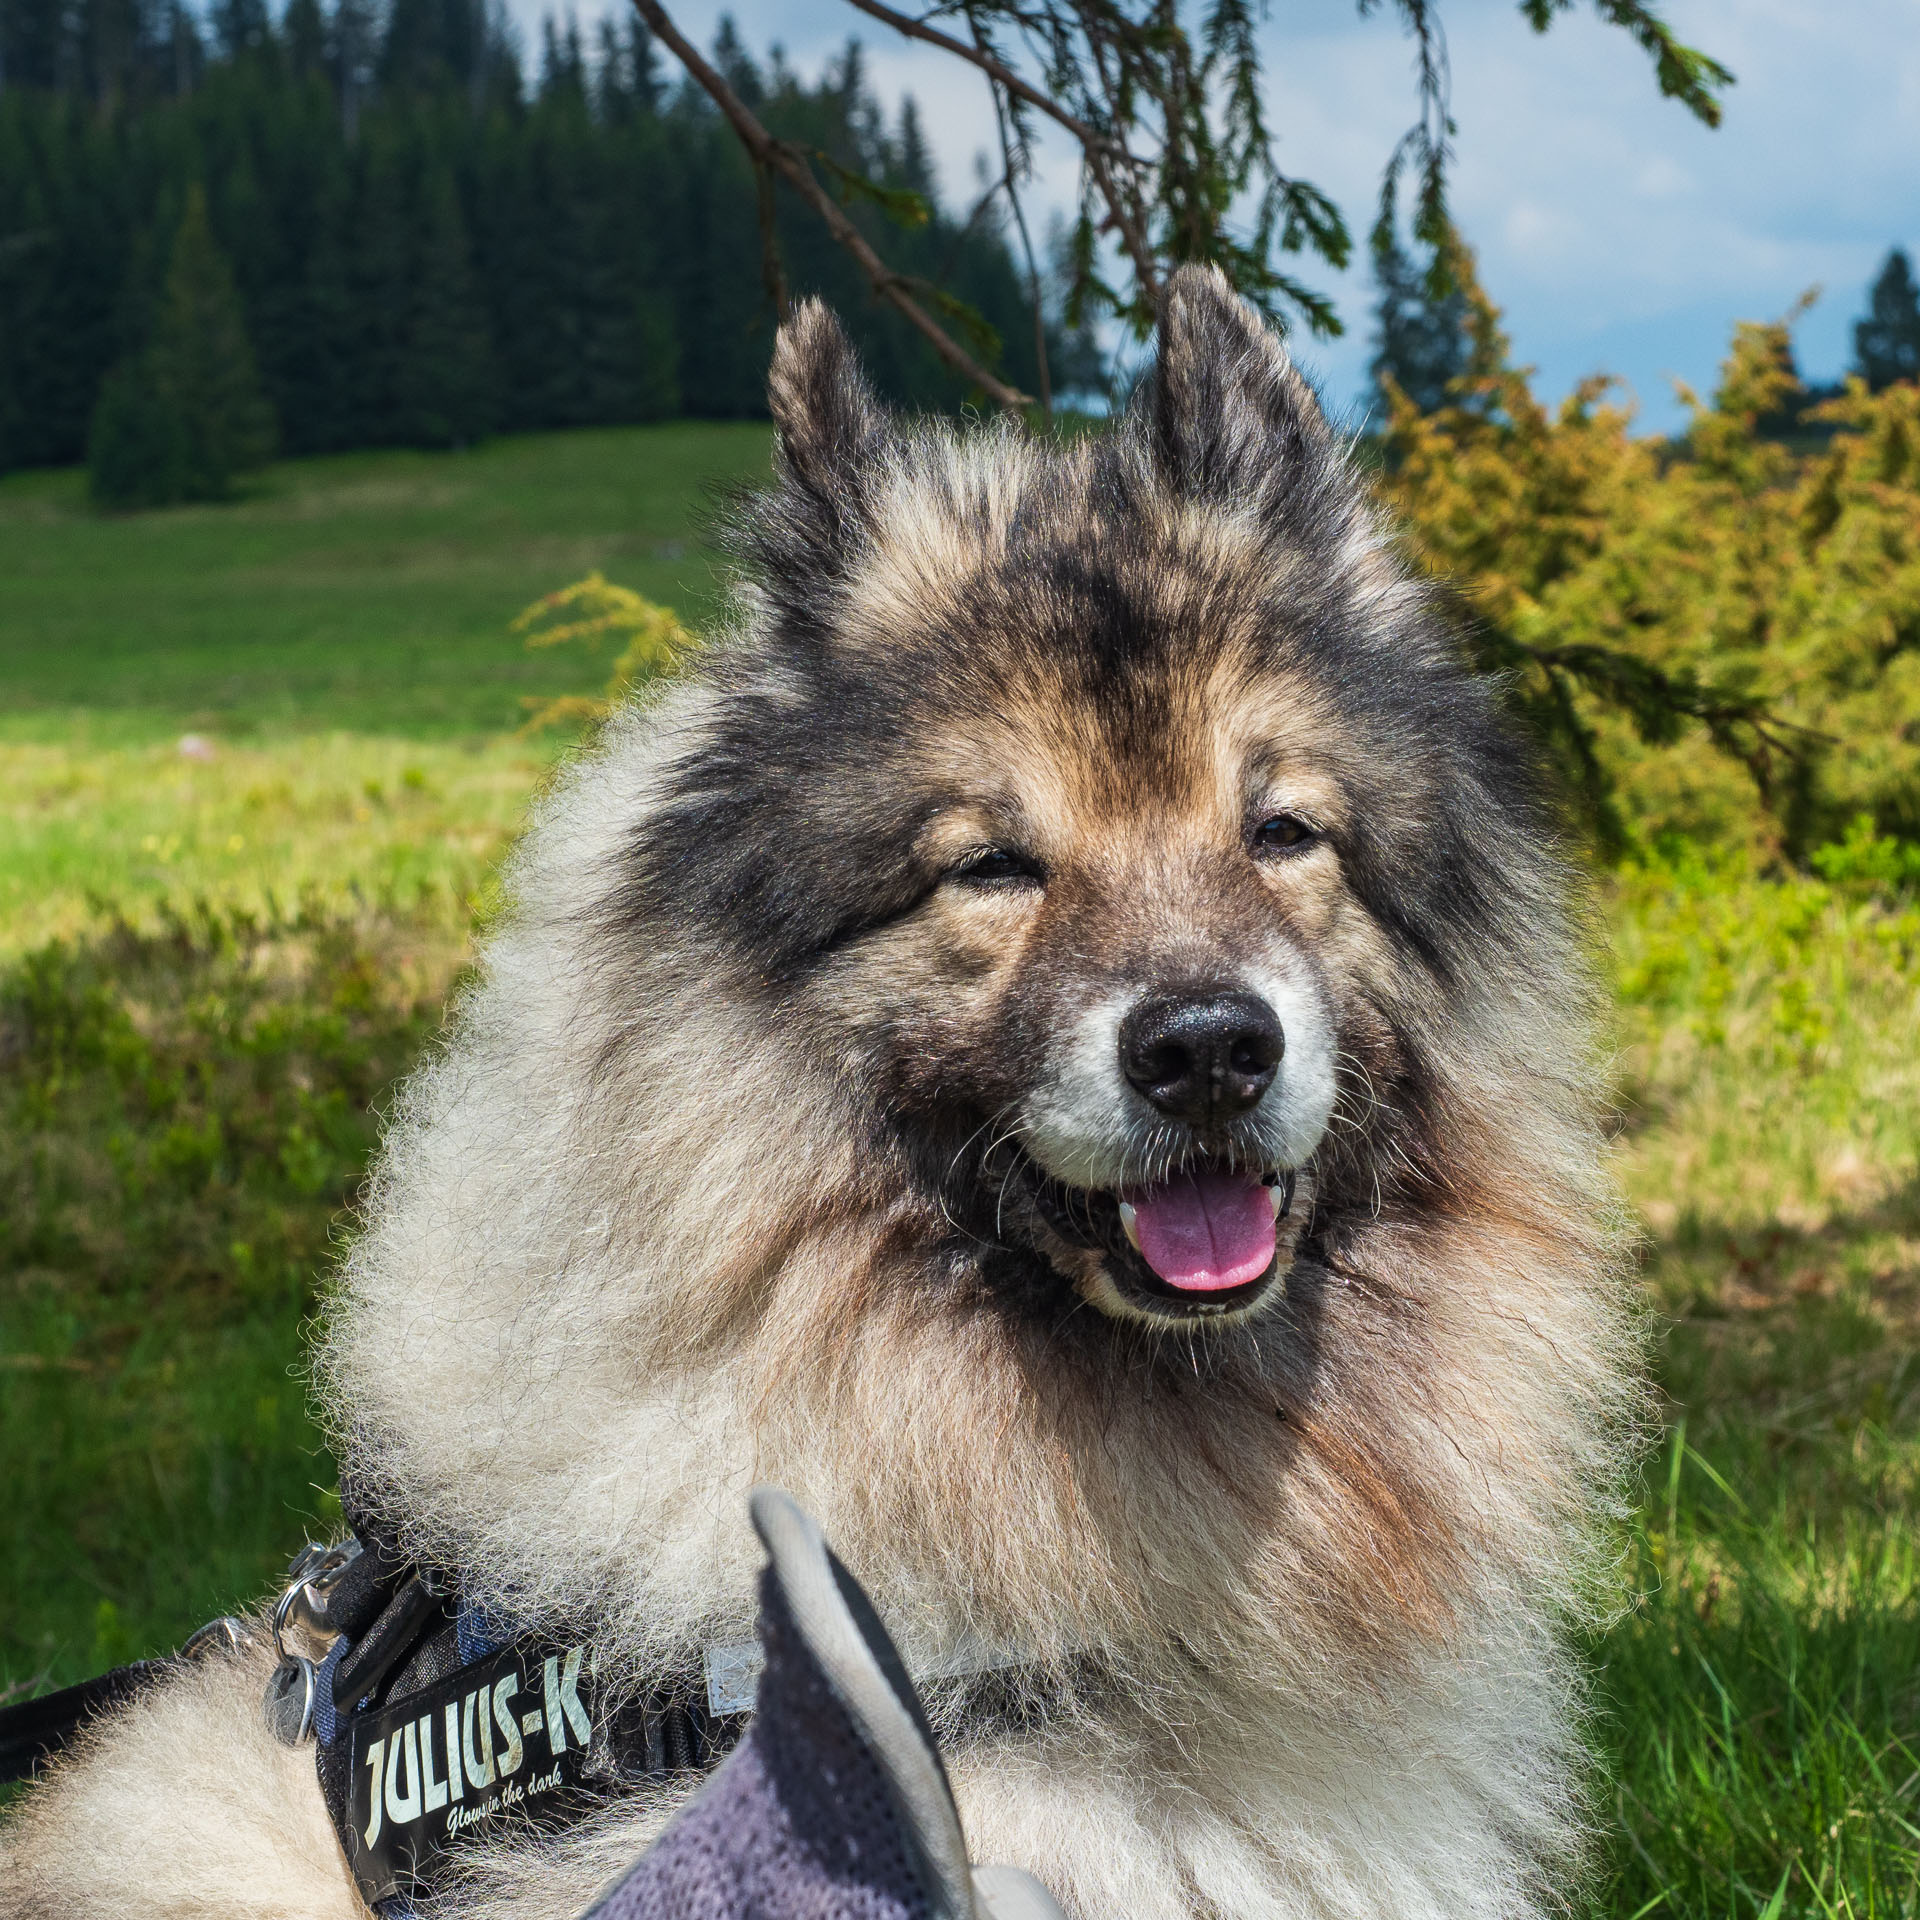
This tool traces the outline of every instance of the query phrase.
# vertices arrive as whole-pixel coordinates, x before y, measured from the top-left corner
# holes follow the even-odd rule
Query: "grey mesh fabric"
[[[863,1593],[827,1550],[815,1524],[784,1494],[763,1487],[752,1497],[755,1523],[771,1557],[761,1579],[759,1632],[765,1655],[754,1716],[737,1750],[628,1875],[597,1903],[586,1920],[1063,1920],[1039,1882],[1008,1868],[970,1872],[951,1795],[925,1717],[896,1652]]]

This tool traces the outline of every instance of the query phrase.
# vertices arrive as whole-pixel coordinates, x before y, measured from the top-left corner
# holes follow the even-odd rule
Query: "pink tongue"
[[[1126,1194],[1135,1211],[1141,1255],[1161,1279],[1178,1289],[1200,1292],[1230,1289],[1257,1278],[1272,1263],[1276,1245],[1276,1224],[1268,1191],[1255,1177],[1189,1171],[1164,1184]]]

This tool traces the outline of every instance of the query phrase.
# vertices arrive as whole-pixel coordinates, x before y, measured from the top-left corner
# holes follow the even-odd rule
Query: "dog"
[[[1532,755],[1407,565],[1282,342],[1212,269],[1182,268],[1168,282],[1153,371],[1123,420],[1079,439],[890,417],[827,310],[802,304],[780,332],[770,375],[778,483],[736,513],[736,609],[700,660],[626,708],[536,807],[475,985],[399,1100],[318,1340],[319,1386],[343,1468],[390,1532],[504,1618],[566,1623],[625,1685],[750,1629],[754,1564],[744,1493],[776,1480],[815,1512],[926,1688],[974,1852],[1030,1869],[1082,1920],[1525,1917],[1564,1894],[1588,1833],[1572,1628],[1605,1604],[1608,1532],[1638,1416],[1637,1337],[1601,1140],[1591,928]],[[305,1750],[277,1745],[257,1709],[271,1655],[212,1657],[106,1720],[28,1796],[7,1834],[5,1911],[87,1916],[360,1913]],[[571,1916],[662,1827],[675,1793],[622,1795],[570,1832],[475,1841],[440,1907],[464,1915]]]

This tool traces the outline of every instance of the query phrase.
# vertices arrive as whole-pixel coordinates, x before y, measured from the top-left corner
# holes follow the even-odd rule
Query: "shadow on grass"
[[[1687,1444],[1683,1428],[1670,1441],[1667,1499],[1653,1498],[1636,1535],[1629,1567],[1637,1592],[1632,1610],[1592,1649],[1610,1859],[1607,1888],[1594,1913],[1745,1917],[1909,1915],[1920,1909],[1920,1621],[1914,1531],[1908,1517],[1836,1513],[1824,1528],[1807,1513],[1744,1511],[1732,1482]],[[1709,1510],[1699,1511],[1689,1489],[1705,1489]]]
[[[156,935],[114,927],[82,945],[49,945],[0,972],[0,1453],[7,1492],[0,1514],[0,1684],[59,1683],[175,1644],[202,1619],[257,1600],[314,1520],[328,1523],[335,1470],[308,1415],[299,1371],[302,1323],[376,1136],[372,1112],[433,1033],[462,943],[447,927],[295,914],[264,920],[204,911],[172,917]]]
[[[1920,1913],[1920,1375],[1914,1341],[1912,1236],[1920,1225],[1920,1181],[1909,1180],[1890,1194],[1814,1228],[1738,1230],[1695,1219],[1655,1249],[1651,1278],[1686,1304],[1665,1326],[1657,1366],[1674,1421],[1647,1485],[1625,1555],[1632,1607],[1590,1650],[1603,1769],[1605,1887],[1592,1912],[1621,1919],[1658,1913],[1749,1920]]]

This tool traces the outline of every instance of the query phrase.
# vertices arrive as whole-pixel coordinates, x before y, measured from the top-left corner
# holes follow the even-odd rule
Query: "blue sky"
[[[1657,92],[1646,58],[1582,7],[1536,37],[1509,0],[1441,0],[1451,53],[1458,153],[1454,208],[1524,359],[1538,366],[1541,390],[1556,397],[1585,373],[1606,369],[1628,382],[1646,427],[1665,430],[1681,420],[1673,379],[1710,389],[1734,319],[1777,317],[1816,284],[1823,294],[1796,334],[1808,376],[1834,378],[1851,356],[1851,325],[1889,245],[1920,251],[1920,0],[1677,0],[1667,15],[1681,34],[1735,71],[1722,128],[1709,131]],[[1264,26],[1270,120],[1281,136],[1281,163],[1330,189],[1358,233],[1369,220],[1382,163],[1412,111],[1411,50],[1387,7],[1363,21],[1348,0],[1280,0]],[[965,196],[992,131],[986,96],[943,63],[833,0],[667,0],[677,20],[705,45],[726,10],[756,50],[777,42],[808,72],[857,31],[883,95],[917,97],[951,200]],[[1363,269],[1314,276],[1334,290],[1349,332],[1337,342],[1298,341],[1296,350],[1336,405],[1361,392],[1369,349],[1369,289]],[[1066,205],[1074,187],[1069,156],[1049,151],[1039,194]],[[537,20],[538,0],[514,0],[522,20]]]

